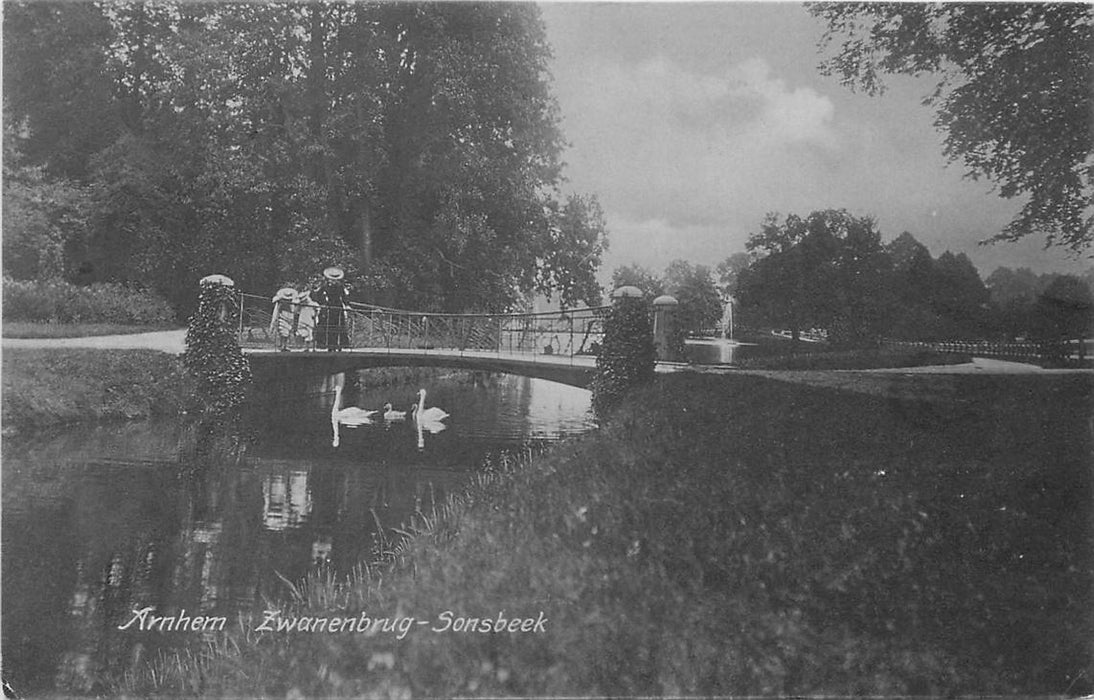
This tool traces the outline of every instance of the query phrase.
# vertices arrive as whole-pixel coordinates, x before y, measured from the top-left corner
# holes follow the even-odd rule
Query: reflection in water
[[[689,361],[698,364],[733,364],[746,357],[754,356],[758,346],[726,339],[698,339],[686,341],[685,353]]]
[[[388,531],[458,489],[487,453],[516,445],[529,436],[555,438],[590,428],[588,392],[541,381],[502,375],[475,375],[466,381],[447,380],[429,387],[436,403],[456,409],[445,432],[432,433],[410,421],[376,421],[343,431],[338,449],[332,448],[326,428],[337,387],[334,379],[250,412],[250,439],[171,424],[139,424],[74,429],[32,444],[9,440],[4,443],[2,510],[2,593],[3,675],[19,694],[106,692],[101,679],[120,674],[165,648],[201,640],[202,636],[116,629],[146,605],[158,615],[222,616],[234,622],[237,613],[253,613],[286,594],[280,575],[295,582],[318,564],[344,575],[392,535]],[[344,400],[356,404],[410,406],[418,387],[397,385],[371,391],[366,401],[354,375],[342,377]]]

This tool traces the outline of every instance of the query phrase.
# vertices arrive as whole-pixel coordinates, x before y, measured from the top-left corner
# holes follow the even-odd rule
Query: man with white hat
[[[348,294],[343,284],[344,271],[337,267],[328,267],[323,272],[324,281],[321,287],[314,293],[313,298],[320,306],[317,324],[318,344],[330,351],[340,351],[349,344],[346,328],[346,312],[348,308]]]

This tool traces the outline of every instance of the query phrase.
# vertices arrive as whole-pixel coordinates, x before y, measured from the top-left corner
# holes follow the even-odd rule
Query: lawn
[[[247,621],[199,653],[161,661],[117,686],[130,694],[345,696],[740,695],[853,695],[1078,694],[1091,692],[1094,565],[1091,560],[1091,380],[1072,376],[922,376],[898,395],[878,396],[747,376],[678,375],[633,394],[603,429],[548,451],[490,466],[463,497],[437,512],[383,562],[362,569],[345,580],[319,574],[295,585],[279,606],[283,618],[415,618],[427,623],[385,632],[255,632],[262,620]],[[483,632],[481,620],[542,618],[544,631]],[[477,619],[476,631],[444,629],[445,610],[454,618]]]

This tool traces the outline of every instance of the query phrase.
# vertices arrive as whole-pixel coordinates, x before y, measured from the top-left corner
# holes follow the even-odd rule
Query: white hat
[[[273,298],[273,301],[284,300],[294,300],[297,294],[296,290],[290,287],[280,288]]]
[[[340,280],[344,278],[344,272],[341,268],[335,267],[328,267],[323,271],[323,275],[326,279],[334,281]]]

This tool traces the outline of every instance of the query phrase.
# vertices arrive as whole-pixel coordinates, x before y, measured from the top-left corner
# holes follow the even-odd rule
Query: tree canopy
[[[934,340],[989,336],[995,331],[990,322],[988,292],[967,255],[944,252],[937,260],[907,231],[885,246],[873,218],[853,216],[844,210],[823,210],[804,217],[769,215],[747,243],[751,256],[750,264],[738,273],[734,293],[749,324],[790,330],[794,337],[809,328],[825,329],[831,341],[843,344],[864,344],[882,337],[910,340]]]
[[[496,310],[511,308],[532,292],[556,293],[567,303],[599,298],[595,275],[606,240],[603,217],[593,195],[561,195],[563,139],[547,70],[550,51],[537,7],[518,3],[126,3],[28,3],[7,4],[4,15],[5,121],[21,125],[20,146],[29,166],[85,189],[90,199],[86,229],[65,241],[67,277],[82,266],[95,279],[140,281],[157,287],[180,305],[194,294],[195,280],[211,271],[227,272],[244,288],[263,292],[286,282],[303,282],[329,264],[343,265],[368,300],[423,309]]]
[[[837,51],[820,65],[823,72],[838,76],[845,85],[874,94],[884,91],[883,74],[933,75],[938,81],[923,102],[936,110],[935,126],[944,133],[944,156],[966,164],[968,176],[990,178],[1003,198],[1020,198],[1025,202],[1018,216],[991,240],[1015,240],[1036,232],[1046,236],[1047,243],[1084,251],[1094,239],[1094,163],[1090,115],[1094,112],[1091,48],[1094,43],[1094,7],[1087,3],[920,3],[811,3],[810,12],[828,23],[821,49],[838,45]]]

